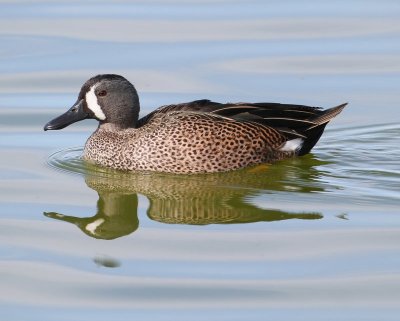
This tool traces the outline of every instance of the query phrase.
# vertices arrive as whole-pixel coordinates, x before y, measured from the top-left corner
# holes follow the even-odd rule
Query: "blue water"
[[[21,321],[70,320],[267,320],[398,320],[400,292],[400,170],[398,87],[400,80],[400,1],[256,1],[230,0],[208,1],[121,1],[113,3],[95,0],[83,3],[62,1],[0,1],[0,319]],[[82,84],[94,74],[120,73],[134,83],[139,93],[143,116],[160,105],[207,98],[219,101],[269,101],[329,107],[348,101],[350,105],[329,124],[325,133],[311,155],[270,165],[262,169],[204,176],[179,176],[160,174],[124,174],[86,166],[79,157],[86,139],[96,127],[95,121],[82,122],[56,132],[43,132],[43,124],[73,105]]]

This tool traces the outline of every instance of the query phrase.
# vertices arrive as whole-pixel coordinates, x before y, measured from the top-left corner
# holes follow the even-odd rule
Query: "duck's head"
[[[132,84],[122,76],[111,74],[98,75],[88,80],[81,88],[77,101],[68,111],[52,120],[44,126],[44,130],[56,130],[64,128],[71,124],[84,119],[97,119],[101,125],[110,126],[117,129],[123,129],[131,127],[135,127],[138,117],[140,107],[139,100],[136,90]]]

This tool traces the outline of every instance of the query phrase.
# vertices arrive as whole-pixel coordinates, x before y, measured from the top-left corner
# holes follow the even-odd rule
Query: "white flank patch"
[[[92,111],[99,120],[104,120],[107,118],[106,117],[99,104],[98,103],[97,98],[95,94],[96,85],[95,85],[90,88],[90,89],[86,94],[86,100],[88,108]]]
[[[280,151],[289,152],[293,152],[297,151],[301,148],[304,141],[304,140],[300,138],[296,138],[285,142],[285,144],[279,149]]]
[[[100,218],[98,219],[93,222],[86,225],[85,229],[90,232],[90,233],[95,234],[95,230],[105,221],[103,218]]]

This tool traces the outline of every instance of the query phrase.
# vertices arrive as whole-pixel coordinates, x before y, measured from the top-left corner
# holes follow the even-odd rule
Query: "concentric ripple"
[[[82,158],[83,147],[74,147],[58,151],[49,156],[47,163],[52,167],[59,170],[66,171],[71,173],[86,174],[87,172],[86,165]]]
[[[48,165],[58,170],[64,171],[70,173],[83,175],[98,176],[102,177],[107,176],[112,170],[98,166],[94,165],[84,161],[82,157],[83,151],[83,147],[73,147],[58,151],[49,156],[47,161]]]

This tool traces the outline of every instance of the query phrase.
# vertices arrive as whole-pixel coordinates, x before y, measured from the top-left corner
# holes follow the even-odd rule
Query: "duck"
[[[83,152],[82,158],[89,163],[124,171],[144,171],[185,174],[225,172],[263,164],[268,164],[291,157],[302,156],[310,152],[320,138],[327,124],[344,109],[347,103],[324,110],[320,107],[265,102],[257,103],[220,103],[205,99],[182,103],[161,106],[142,118],[139,118],[140,105],[138,94],[133,84],[121,75],[111,74],[101,74],[91,78],[84,83],[73,106],[63,114],[51,120],[44,126],[44,130],[59,130],[84,119],[96,119],[99,124],[97,128],[87,140]]]

